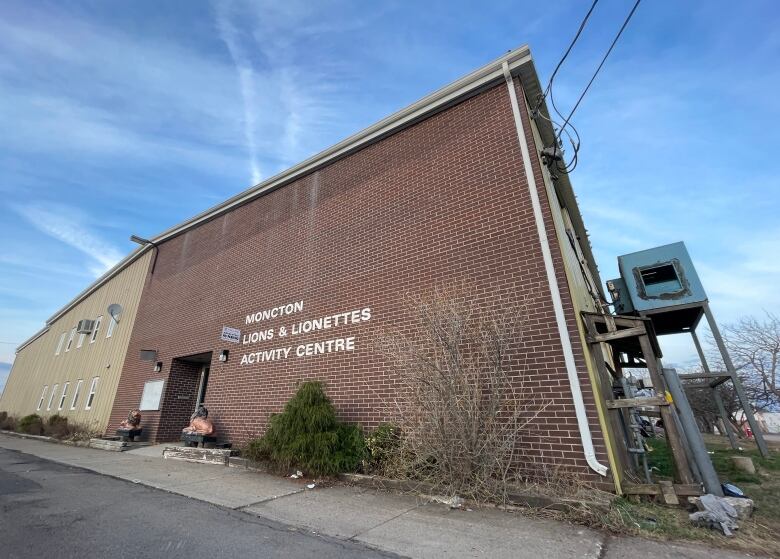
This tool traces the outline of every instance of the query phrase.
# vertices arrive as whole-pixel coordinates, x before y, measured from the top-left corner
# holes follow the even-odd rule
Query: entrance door
[[[210,370],[210,366],[205,364],[201,367],[200,374],[200,378],[195,406],[196,411],[205,400],[205,398]]]

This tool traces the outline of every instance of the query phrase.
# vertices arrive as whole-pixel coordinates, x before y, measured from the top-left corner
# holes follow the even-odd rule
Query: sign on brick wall
[[[238,329],[226,326],[223,326],[221,336],[221,340],[236,343],[240,343],[241,339],[241,331]]]
[[[240,361],[241,365],[250,365],[270,361],[314,356],[323,354],[355,350],[355,336],[335,337],[324,340],[307,341],[296,339],[297,344],[283,345],[287,340],[323,331],[334,329],[349,325],[358,324],[371,320],[371,308],[368,307],[330,314],[310,319],[286,321],[281,324],[272,319],[285,319],[290,315],[303,312],[305,302],[299,301],[245,315],[246,325],[256,325],[264,322],[265,328],[244,333],[240,338],[242,345],[247,346],[274,341],[275,347],[260,349],[243,354]]]

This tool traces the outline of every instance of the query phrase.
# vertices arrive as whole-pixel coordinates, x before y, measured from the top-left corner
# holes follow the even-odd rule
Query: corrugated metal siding
[[[86,424],[100,431],[105,429],[110,415],[148,267],[152,254],[151,250],[49,326],[49,331],[18,352],[0,402],[0,410],[19,416],[34,413],[44,416],[59,414],[68,417],[70,422]],[[82,346],[77,349],[79,334],[75,336],[70,351],[64,352],[69,332],[82,319],[94,319],[102,314],[103,320],[94,343],[90,343],[90,335],[86,336]],[[113,303],[122,305],[123,313],[110,338],[106,338],[110,321],[106,308]],[[84,409],[93,377],[100,377],[91,409]],[[70,409],[79,378],[83,381],[75,411]],[[66,382],[70,383],[62,410],[57,410],[63,387]],[[67,335],[60,355],[55,355],[56,348],[63,331]],[[49,386],[42,409],[36,412],[43,388]],[[57,383],[58,388],[50,411],[47,408],[52,388]]]

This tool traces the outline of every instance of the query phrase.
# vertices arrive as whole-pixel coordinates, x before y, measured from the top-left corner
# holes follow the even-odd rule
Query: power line
[[[18,345],[21,343],[19,342],[1,341],[0,340],[0,344],[17,345]]]
[[[549,80],[544,92],[540,96],[536,105],[535,111],[536,110],[549,93],[552,87],[553,81],[559,70],[571,51],[581,34],[588,20],[599,0],[594,0],[590,8],[583,19],[575,35],[564,54],[558,63]]]
[[[544,91],[539,94],[533,113],[540,115],[551,123],[553,126],[555,136],[555,128],[559,129],[560,133],[566,132],[572,147],[574,155],[570,163],[565,165],[561,168],[557,159],[555,163],[556,170],[566,173],[573,171],[577,164],[580,141],[579,135],[575,127],[569,123],[569,126],[576,137],[576,141],[571,137],[573,136],[554,120],[545,116],[538,110],[542,102],[549,97],[550,105],[559,118],[564,119],[563,115],[558,109],[554,99],[554,95],[552,89],[554,80],[559,70],[565,61],[578,40],[597,4],[599,0],[594,0],[589,9],[582,20],[576,33],[562,57],[556,66]],[[557,152],[559,135],[555,139],[554,147]]]
[[[568,125],[571,118],[572,117],[600,71],[609,55],[618,41],[631,19],[642,0],[637,0],[621,27],[587,85],[583,91],[563,124],[563,125],[556,138],[555,144],[557,145],[560,139],[561,134],[564,128]]]

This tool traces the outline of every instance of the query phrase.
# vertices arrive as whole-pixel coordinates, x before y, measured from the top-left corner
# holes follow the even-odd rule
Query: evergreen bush
[[[247,455],[255,461],[267,460],[280,469],[299,468],[311,475],[331,475],[347,471],[354,471],[361,461],[365,452],[365,443],[361,432],[358,427],[339,422],[332,404],[319,381],[310,381],[302,384],[295,395],[286,405],[282,413],[271,416],[267,433],[261,438],[250,442],[247,447]]]
[[[20,419],[18,425],[18,430],[23,433],[34,435],[42,435],[44,428],[42,418],[36,414],[30,414]]]

